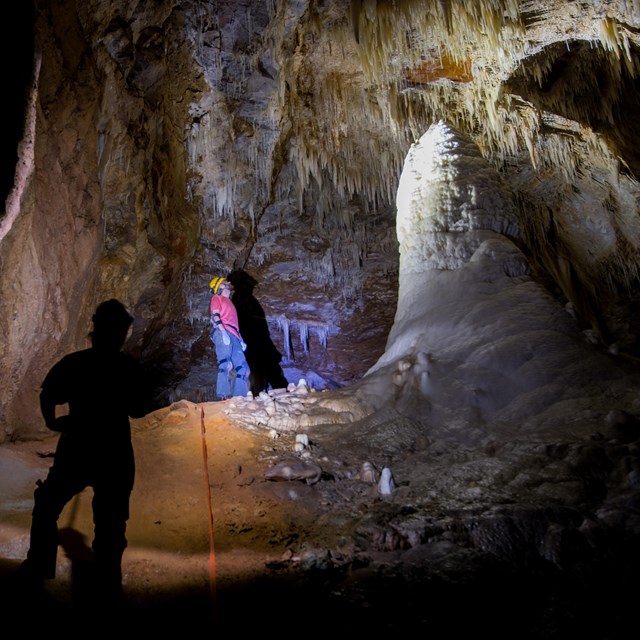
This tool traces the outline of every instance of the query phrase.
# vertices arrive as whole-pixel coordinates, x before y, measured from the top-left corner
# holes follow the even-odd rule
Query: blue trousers
[[[216,352],[218,368],[216,387],[216,393],[219,400],[237,396],[246,396],[248,389],[247,381],[249,370],[240,340],[232,333],[226,332],[230,339],[230,345],[224,345],[222,330],[213,330],[211,336]]]

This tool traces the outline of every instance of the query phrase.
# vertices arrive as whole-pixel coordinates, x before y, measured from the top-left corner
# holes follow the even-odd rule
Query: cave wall
[[[606,347],[614,342],[633,354],[637,349],[632,316],[638,265],[637,115],[637,36],[640,17],[632,2],[461,2],[346,2],[202,3],[188,0],[155,2],[35,1],[36,45],[33,82],[12,190],[6,201],[0,240],[1,439],[27,437],[43,429],[37,410],[37,392],[44,373],[64,352],[86,346],[91,313],[100,300],[114,296],[124,301],[136,319],[128,347],[154,375],[158,402],[213,399],[213,355],[207,336],[208,282],[213,275],[244,267],[260,281],[256,293],[267,312],[273,337],[293,375],[314,375],[329,386],[347,385],[361,377],[380,357],[396,310],[399,244],[395,235],[395,196],[406,153],[432,123],[442,119],[470,137],[511,188],[523,226],[518,246],[530,260],[536,276],[562,303],[569,303],[584,328]]]
[[[83,39],[76,24],[72,21],[59,25],[66,35],[64,52],[52,47],[53,32],[40,32],[35,50],[34,75],[27,107],[25,134],[21,147],[14,188],[8,199],[4,222],[10,219],[11,223],[4,227],[0,258],[2,266],[2,352],[3,424],[9,437],[34,431],[33,417],[39,381],[51,359],[73,346],[82,344],[97,273],[96,267],[101,245],[99,187],[96,177],[95,146],[95,129],[93,124],[96,84],[95,69],[82,57]]]

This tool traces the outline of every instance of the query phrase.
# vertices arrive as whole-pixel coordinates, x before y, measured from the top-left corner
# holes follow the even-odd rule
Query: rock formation
[[[505,181],[520,225],[519,247],[529,260],[536,278],[559,302],[567,303],[596,341],[636,354],[634,310],[638,252],[636,84],[638,12],[633,2],[444,2],[218,3],[64,2],[35,4],[34,11],[5,9],[9,23],[24,36],[19,56],[34,54],[26,99],[16,90],[14,104],[22,109],[22,136],[1,222],[0,329],[2,335],[0,435],[4,439],[27,437],[41,429],[33,403],[44,371],[63,353],[86,344],[87,315],[99,300],[114,296],[126,303],[137,320],[129,346],[155,374],[159,405],[178,399],[212,400],[211,350],[207,335],[207,283],[212,275],[243,267],[259,280],[258,294],[293,375],[314,376],[317,386],[333,388],[357,381],[382,353],[396,307],[398,280],[395,198],[407,152],[434,122],[442,121],[468,137]]]
[[[638,84],[640,33],[638,2],[621,0],[354,0],[249,2],[38,0],[27,11],[4,7],[6,20],[30,47],[15,49],[30,65],[16,64],[11,100],[19,113],[3,183],[8,184],[0,233],[0,444],[40,438],[44,430],[37,403],[40,383],[53,361],[87,344],[90,315],[101,299],[120,298],[136,319],[127,347],[152,374],[159,408],[213,400],[215,364],[208,333],[208,281],[238,268],[251,273],[292,390],[232,401],[223,410],[237,424],[268,433],[308,433],[314,447],[301,447],[314,478],[305,495],[317,496],[329,522],[380,553],[403,553],[404,566],[442,574],[509,567],[528,580],[534,573],[572,593],[583,614],[604,595],[627,608],[637,572],[639,439],[638,271],[640,264],[640,141]],[[394,486],[371,501],[367,482],[361,510],[353,509],[353,481],[364,463],[393,472]]]

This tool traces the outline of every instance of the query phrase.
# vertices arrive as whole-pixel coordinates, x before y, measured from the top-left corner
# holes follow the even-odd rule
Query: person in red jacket
[[[210,304],[211,323],[212,327],[211,336],[216,352],[218,370],[216,382],[216,393],[219,400],[223,400],[236,396],[246,396],[248,391],[247,381],[249,373],[249,368],[244,353],[245,345],[240,334],[237,311],[231,299],[233,288],[230,282],[221,276],[211,279],[210,288],[213,293]]]

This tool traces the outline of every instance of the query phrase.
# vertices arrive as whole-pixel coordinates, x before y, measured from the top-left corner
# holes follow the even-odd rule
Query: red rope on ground
[[[214,547],[214,533],[211,486],[209,479],[208,466],[208,461],[204,412],[204,408],[201,408],[201,430],[202,440],[203,462],[205,478],[207,489],[208,502],[209,522],[210,551],[209,554],[209,581],[212,605],[212,610],[215,624],[217,624],[217,609],[216,586],[216,561]]]

